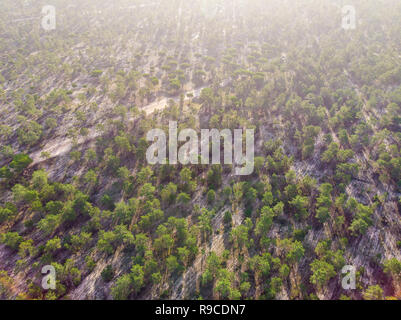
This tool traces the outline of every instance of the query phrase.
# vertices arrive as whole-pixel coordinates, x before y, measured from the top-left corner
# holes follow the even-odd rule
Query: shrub
[[[105,282],[109,282],[113,279],[114,275],[114,271],[112,267],[112,265],[109,265],[104,268],[101,274],[102,278]]]

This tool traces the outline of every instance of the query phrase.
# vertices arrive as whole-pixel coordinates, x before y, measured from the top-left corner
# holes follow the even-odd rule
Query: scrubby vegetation
[[[401,237],[401,3],[391,0],[385,5],[376,1],[352,0],[358,15],[356,30],[342,30],[341,1],[221,1],[220,10],[210,10],[199,1],[164,1],[140,5],[142,1],[118,0],[107,6],[105,0],[53,1],[57,9],[57,30],[44,31],[37,20],[17,20],[21,16],[38,16],[39,4],[18,5],[15,1],[3,0],[0,5],[0,299],[23,299],[368,299],[401,298]],[[179,128],[255,129],[255,171],[250,176],[234,176],[230,165],[151,165],[146,161],[147,132],[157,127],[168,131],[169,121],[177,121]],[[345,264],[357,267],[357,289],[348,291],[341,288],[341,270]],[[54,266],[57,275],[56,290],[43,290],[41,268],[46,265]]]

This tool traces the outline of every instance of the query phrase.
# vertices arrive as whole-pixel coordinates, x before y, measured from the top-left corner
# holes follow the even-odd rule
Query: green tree
[[[114,271],[112,267],[112,265],[107,265],[103,270],[101,274],[102,278],[105,282],[109,282],[113,279],[114,275]]]
[[[400,261],[395,258],[391,258],[393,259],[386,260],[383,264],[385,273],[390,274],[395,278],[399,278],[401,275],[401,261]]]
[[[219,188],[221,186],[222,180],[222,169],[221,165],[212,165],[211,169],[208,171],[207,176],[207,181],[210,188],[215,190]]]
[[[6,232],[8,233],[0,234],[0,242],[4,244],[11,249],[15,251],[18,250],[20,244],[23,240],[23,238],[16,232]]]
[[[19,174],[33,162],[33,161],[28,155],[24,154],[17,154],[13,159],[9,166],[9,167],[13,169],[16,174]]]
[[[373,286],[369,286],[363,293],[363,298],[366,300],[383,300],[384,298],[383,293],[383,289],[378,285],[371,285]]]
[[[133,265],[133,266],[131,269],[131,275],[130,273],[131,278],[133,291],[134,293],[138,293],[142,288],[144,285],[144,274],[143,267],[139,265]]]
[[[48,240],[46,244],[44,249],[46,253],[51,255],[55,253],[56,251],[57,250],[61,248],[61,242],[60,238],[56,237],[55,238]]]
[[[32,186],[35,190],[40,191],[48,184],[48,178],[47,173],[43,170],[38,170],[33,173],[31,182],[32,184]]]
[[[179,265],[177,258],[173,255],[170,255],[166,260],[166,264],[167,270],[171,273],[175,272],[178,269]]]
[[[319,286],[320,287],[324,286],[329,280],[335,276],[336,276],[336,272],[335,271],[334,266],[323,260],[316,259],[311,263],[310,267],[311,266],[312,275],[310,278],[311,283],[312,283]]]
[[[42,135],[42,126],[37,123],[38,122],[32,121],[23,121],[21,125],[17,130],[18,140],[19,143],[24,146],[31,146],[37,143],[40,139]]]
[[[133,289],[132,280],[131,276],[129,273],[118,278],[115,284],[111,289],[111,294],[114,300],[127,300]]]
[[[170,182],[161,192],[161,199],[163,203],[168,204],[173,204],[176,199],[177,195],[177,185],[173,184],[175,183]]]
[[[293,209],[296,217],[299,219],[304,219],[308,217],[309,215],[309,211],[307,210],[309,203],[309,199],[306,197],[302,197],[304,196],[297,195],[293,200],[289,201],[289,203]]]

